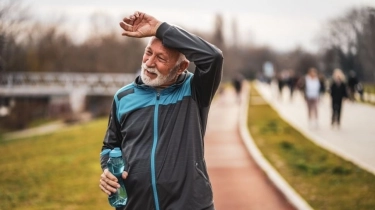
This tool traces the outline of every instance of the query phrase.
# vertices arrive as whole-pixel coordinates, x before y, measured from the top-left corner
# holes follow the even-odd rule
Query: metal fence
[[[52,95],[64,95],[69,94],[77,90],[85,91],[87,95],[113,95],[118,89],[131,82],[136,78],[136,74],[116,73],[40,73],[18,72],[13,73],[4,73],[0,75],[0,96],[29,96]]]

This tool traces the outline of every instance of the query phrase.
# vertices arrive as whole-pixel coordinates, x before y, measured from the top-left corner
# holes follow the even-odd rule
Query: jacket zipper
[[[153,140],[153,144],[151,154],[151,178],[153,191],[155,206],[155,210],[160,210],[158,196],[156,184],[156,176],[155,161],[156,151],[158,140],[158,115],[160,94],[161,93],[157,92],[156,97],[155,107],[154,118],[154,127]]]

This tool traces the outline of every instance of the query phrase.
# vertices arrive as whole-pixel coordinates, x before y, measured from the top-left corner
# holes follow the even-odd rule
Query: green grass
[[[314,209],[347,210],[375,209],[375,176],[363,170],[351,163],[323,149],[312,142],[280,118],[280,116],[266,103],[258,103],[262,99],[256,89],[252,87],[251,91],[248,118],[248,126],[251,134],[255,142],[266,158],[274,167],[286,180]]]
[[[101,192],[98,186],[101,172],[99,161],[99,155],[107,123],[107,119],[101,119],[85,124],[65,128],[52,134],[9,141],[0,140],[0,210],[14,209],[21,210],[42,210],[52,209],[67,210],[90,209],[112,209],[107,201],[107,196]]]
[[[375,84],[370,83],[366,83],[365,85],[364,83],[364,92],[370,94],[375,94]],[[362,103],[364,103],[375,106],[375,102],[371,101],[367,100],[369,101],[365,101]],[[363,102],[361,100],[357,99],[359,102]]]
[[[365,93],[366,92],[370,93],[375,94],[375,84],[370,83],[365,83],[364,86]]]

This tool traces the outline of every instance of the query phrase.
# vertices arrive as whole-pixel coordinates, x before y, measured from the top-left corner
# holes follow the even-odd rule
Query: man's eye
[[[164,57],[159,57],[159,60],[163,62],[166,62],[166,59],[162,58]]]

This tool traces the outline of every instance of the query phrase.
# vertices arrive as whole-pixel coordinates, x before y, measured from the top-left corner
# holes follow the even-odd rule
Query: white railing
[[[63,95],[70,94],[76,90],[83,90],[88,95],[113,95],[117,90],[125,85],[134,81],[136,74],[124,73],[38,73],[19,72],[13,73],[0,74],[0,96],[29,96],[52,95]]]

